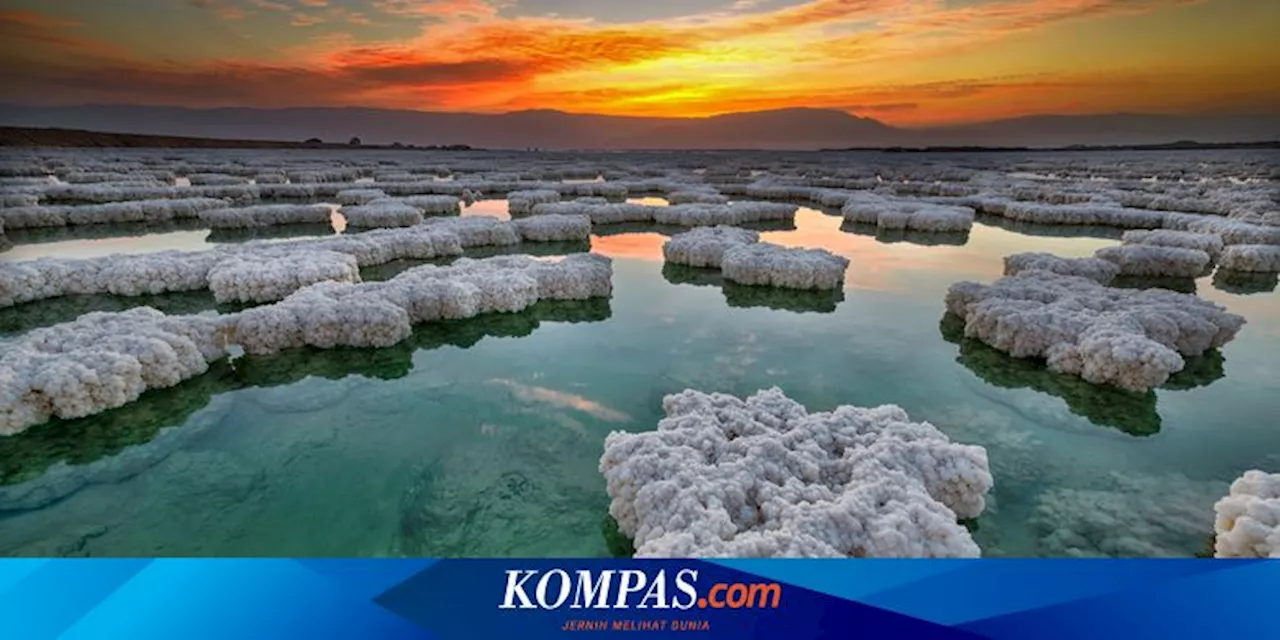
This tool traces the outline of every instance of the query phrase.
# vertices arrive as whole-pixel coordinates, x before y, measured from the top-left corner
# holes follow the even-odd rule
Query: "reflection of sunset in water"
[[[616,258],[631,258],[649,261],[663,261],[662,248],[668,237],[658,233],[632,233],[604,236],[593,235],[591,241],[592,251]]]
[[[208,249],[212,246],[206,240],[210,233],[207,229],[153,234],[129,237],[71,240],[44,243],[20,244],[0,255],[0,260],[7,261],[29,260],[44,257],[75,258],[91,258],[120,253],[140,254],[172,250],[194,251]]]
[[[508,202],[504,199],[496,200],[482,200],[476,201],[469,205],[464,203],[461,216],[485,216],[496,217],[503,220],[510,220],[510,215],[508,211]]]

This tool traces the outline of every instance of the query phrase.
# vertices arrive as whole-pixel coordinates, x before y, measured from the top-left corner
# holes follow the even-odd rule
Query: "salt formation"
[[[273,204],[269,205],[258,205],[236,208],[225,208],[202,211],[199,215],[201,221],[215,229],[244,229],[267,226],[293,224],[317,224],[329,222],[332,212],[329,206],[318,204]]]
[[[0,262],[0,307],[65,295],[107,293],[126,296],[207,289],[209,272],[219,261],[237,255],[247,260],[284,255],[294,251],[315,250],[336,251],[354,256],[360,266],[374,266],[401,259],[422,260],[462,254],[464,248],[484,246],[509,246],[521,243],[521,230],[512,223],[489,217],[478,216],[461,218],[432,218],[411,227],[375,230],[362,233],[273,243],[256,242],[205,251],[189,252],[170,251],[133,255],[113,255],[88,259],[41,259],[22,262]],[[575,222],[573,234],[582,233],[582,222]],[[551,232],[546,228],[533,234]]]
[[[336,193],[336,202],[341,205],[362,205],[378,199],[386,198],[387,194],[380,189],[364,188],[355,188],[351,189],[344,189]]]
[[[232,301],[259,303],[279,300],[308,285],[327,281],[353,283],[360,281],[359,268],[355,257],[349,254],[322,250],[301,250],[275,255],[261,255],[252,253],[227,257],[215,264],[208,274],[208,286],[219,303]]]
[[[1152,229],[1161,227],[1166,216],[1161,212],[1138,209],[1132,209],[1104,203],[1062,204],[1047,204],[1036,202],[1024,202],[1014,201],[1006,204],[997,211],[988,211],[1012,220],[1055,225],[1094,225],[1125,228]]]
[[[724,279],[747,285],[760,285],[799,289],[835,289],[840,287],[850,260],[821,249],[789,248],[767,243],[753,243],[728,248],[723,254],[721,267]]]
[[[551,215],[555,214],[588,215],[593,224],[604,225],[637,222],[648,222],[680,226],[702,226],[733,225],[769,221],[793,221],[798,207],[793,204],[743,201],[726,204],[687,204],[659,206],[625,203],[597,204],[574,202],[545,203],[534,205],[530,211],[533,215]]]
[[[951,286],[945,299],[948,311],[965,320],[965,333],[1015,357],[1045,358],[1051,370],[1072,374],[1096,384],[1110,384],[1135,392],[1159,386],[1186,365],[1183,356],[1198,356],[1231,340],[1245,323],[1244,318],[1227,312],[1222,307],[1192,295],[1157,289],[1139,290],[1113,289],[1086,278],[1062,275],[1042,270],[1030,270],[1002,278],[990,285],[962,281]]]
[[[1265,244],[1280,245],[1280,226],[1268,226],[1205,215],[1174,213],[1165,213],[1163,219],[1165,228],[1203,233],[1211,233],[1221,236],[1225,245],[1244,244]]]
[[[884,229],[900,229],[933,232],[956,232],[969,231],[973,225],[974,211],[967,207],[945,205],[916,200],[884,197],[870,192],[859,192],[849,195],[842,207],[842,216],[848,222],[871,224]]]
[[[1258,470],[1249,470],[1232,483],[1229,494],[1215,504],[1215,558],[1280,558],[1280,474],[1268,474]]]
[[[1123,244],[1136,244],[1171,247],[1203,251],[1209,255],[1211,260],[1216,260],[1221,253],[1224,245],[1221,237],[1215,234],[1163,229],[1158,230],[1132,230],[1124,232],[1122,239]]]
[[[206,371],[209,363],[227,355],[219,339],[219,321],[215,315],[169,317],[153,309],[143,307],[121,312],[94,312],[83,315],[76,321],[32,331],[9,343],[0,356],[0,435],[10,435],[55,417],[67,419],[85,416],[121,406],[136,399],[147,389],[168,387]]]
[[[1211,261],[1209,254],[1201,250],[1141,244],[1128,244],[1114,247],[1105,247],[1095,252],[1095,257],[1111,262],[1119,268],[1120,274],[1126,276],[1193,278],[1205,275]]]
[[[380,205],[386,203],[397,203],[416,208],[425,216],[446,216],[459,214],[461,210],[460,200],[457,196],[443,195],[412,195],[395,198],[388,198],[371,201],[368,205]]]
[[[27,228],[98,224],[114,224],[134,222],[156,222],[194,218],[204,211],[227,207],[227,200],[211,198],[182,198],[115,202],[75,206],[40,206],[0,208],[0,220],[4,220],[11,228]]]
[[[508,211],[513,215],[518,215],[531,213],[535,205],[559,202],[560,196],[559,192],[547,189],[539,189],[535,190],[520,190],[510,192],[507,197],[508,203]]]
[[[422,212],[418,208],[393,201],[378,200],[364,205],[342,207],[340,211],[346,221],[348,226],[354,228],[374,228],[405,227],[420,224],[424,219]]]
[[[1119,268],[1111,262],[1098,258],[1062,258],[1048,253],[1038,252],[1029,252],[1010,255],[1004,258],[1004,275],[1009,276],[1016,275],[1024,271],[1037,270],[1047,271],[1062,275],[1083,277],[1104,285],[1109,284],[1119,273]]]
[[[613,432],[606,439],[600,465],[611,501],[610,511],[622,533],[633,539],[637,557],[766,557],[789,556],[848,557],[977,557],[982,552],[958,519],[979,516],[993,482],[984,448],[953,443],[931,424],[911,422],[905,410],[891,404],[869,409],[844,405],[831,412],[810,413],[775,387],[744,399],[689,390],[663,398],[665,415],[654,431],[637,433]]]
[[[705,204],[725,204],[729,202],[729,197],[712,190],[691,190],[683,190],[673,191],[667,194],[667,200],[671,205],[696,203]]]
[[[664,243],[663,250],[664,258],[666,262],[699,267],[709,267],[720,268],[724,254],[730,248],[759,242],[759,234],[754,231],[726,226],[696,228],[673,237]]]
[[[513,220],[512,223],[519,232],[522,240],[541,242],[584,241],[590,239],[592,226],[590,218],[585,215],[545,215]]]
[[[525,256],[504,256],[482,260],[461,259],[447,267],[424,265],[410,269],[384,282],[354,284],[326,282],[303,288],[277,303],[245,310],[230,319],[229,339],[255,355],[308,345],[328,349],[336,346],[387,347],[408,338],[413,324],[435,320],[469,318],[482,313],[519,311],[541,300],[580,300],[611,295],[611,260],[595,254],[576,254],[555,262],[538,260]]]
[[[1221,268],[1234,271],[1253,272],[1280,272],[1280,245],[1260,245],[1238,244],[1227,247],[1221,257],[1220,264]]]
[[[36,206],[39,202],[39,198],[36,194],[14,193],[5,193],[0,195],[0,208]]]

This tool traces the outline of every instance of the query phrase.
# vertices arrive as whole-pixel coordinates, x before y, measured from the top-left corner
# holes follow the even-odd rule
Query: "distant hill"
[[[249,140],[218,138],[206,138],[106,132],[68,129],[0,126],[0,147],[25,146],[99,148],[210,148],[233,149],[297,149],[308,148],[339,149],[402,148],[409,149],[472,150],[468,145],[438,146],[374,145],[316,141]]]
[[[802,149],[861,147],[985,146],[1046,147],[1153,144],[1184,140],[1213,143],[1280,140],[1280,115],[1210,116],[1174,116],[1131,114],[1091,116],[1036,116],[938,128],[906,129],[835,110],[804,108],[738,113],[701,118],[659,118],[574,114],[551,110],[522,111],[503,114],[480,114],[358,108],[200,109],[122,105],[92,105],[61,107],[38,107],[0,104],[0,125],[115,132],[133,134],[238,140],[321,140],[337,142],[356,137],[371,145],[467,145],[484,148],[607,149]]]

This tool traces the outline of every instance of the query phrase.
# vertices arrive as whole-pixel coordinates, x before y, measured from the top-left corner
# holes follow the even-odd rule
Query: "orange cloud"
[[[804,106],[844,109],[901,124],[922,124],[1041,112],[1204,109],[1236,104],[1271,105],[1265,94],[1278,86],[1280,47],[1269,45],[1276,57],[1231,54],[1238,42],[1224,42],[1217,48],[1161,44],[1169,50],[1161,67],[1131,63],[1123,55],[1103,67],[1071,62],[1076,55],[1037,46],[1035,38],[1082,21],[1128,20],[1208,3],[1232,3],[1240,0],[989,0],[957,7],[942,0],[817,0],[764,12],[756,2],[727,3],[724,10],[661,21],[614,24],[588,19],[506,16],[498,11],[510,3],[479,0],[371,0],[377,24],[414,28],[417,36],[364,41],[334,30],[336,24],[370,24],[365,14],[317,0],[188,0],[227,19],[242,18],[251,7],[281,14],[299,28],[328,23],[302,47],[294,41],[271,56],[235,61],[232,56],[179,66],[125,56],[77,33],[78,25],[39,13],[0,12],[0,32],[76,56],[45,56],[1,73],[20,99],[48,102],[113,100],[215,106],[348,105],[486,111],[538,108],[635,115],[706,115],[741,110]],[[1122,52],[1142,45],[1099,39],[1079,46],[1105,44]],[[1194,40],[1200,26],[1193,23],[1185,37]],[[1267,49],[1258,39],[1253,51]]]

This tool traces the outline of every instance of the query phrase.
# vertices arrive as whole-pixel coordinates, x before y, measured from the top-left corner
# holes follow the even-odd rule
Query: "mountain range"
[[[579,114],[550,110],[532,110],[498,114],[461,113],[333,107],[274,109],[242,108],[201,109],[129,105],[91,105],[44,107],[0,103],[0,126],[51,127],[140,134],[258,140],[301,140],[314,138],[339,143],[358,136],[365,144],[464,145],[485,148],[598,149],[802,149],[864,147],[983,146],[1059,147],[1075,145],[1120,145],[1157,144],[1183,140],[1212,143],[1280,140],[1280,114],[1174,116],[1145,114],[1043,115],[939,127],[903,128],[838,110],[799,108],[737,113],[695,118],[664,118]]]

